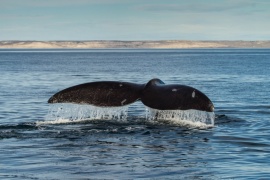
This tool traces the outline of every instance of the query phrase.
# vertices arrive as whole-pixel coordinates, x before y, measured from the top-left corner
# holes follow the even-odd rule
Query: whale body
[[[146,106],[154,109],[163,110],[187,110],[191,109],[212,112],[214,111],[214,106],[210,99],[206,95],[200,91],[192,87],[183,85],[175,84],[170,84],[166,85],[164,82],[159,79],[151,79],[148,83],[144,84],[140,84],[127,82],[109,81],[105,81],[93,82],[76,85],[60,91],[53,95],[48,101],[48,103],[65,103],[88,104],[101,107],[114,107],[127,105],[139,100]]]

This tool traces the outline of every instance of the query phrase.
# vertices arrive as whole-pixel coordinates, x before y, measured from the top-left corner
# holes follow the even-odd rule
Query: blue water
[[[136,50],[122,50],[116,49],[104,50],[9,50],[1,49],[0,57],[0,179],[135,179],[139,178],[154,179],[264,179],[270,178],[270,49],[228,49]],[[147,111],[143,104],[138,102],[123,110],[126,114],[126,119],[83,119],[81,115],[88,106],[80,107],[68,105],[47,105],[48,98],[59,90],[78,84],[93,81],[116,80],[140,83],[144,83],[153,78],[159,78],[167,84],[174,83],[192,86],[204,92],[213,102],[215,106],[215,127],[208,127],[184,125],[167,120],[150,120],[146,117]],[[74,115],[78,120],[68,119],[63,112],[57,119],[52,114],[58,108],[66,108],[66,112]]]

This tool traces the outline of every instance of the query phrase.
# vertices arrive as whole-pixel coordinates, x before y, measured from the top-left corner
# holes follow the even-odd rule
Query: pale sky
[[[270,40],[270,0],[0,0],[0,40]]]

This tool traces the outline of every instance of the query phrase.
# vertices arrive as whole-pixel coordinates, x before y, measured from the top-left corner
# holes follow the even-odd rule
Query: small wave
[[[11,138],[18,138],[22,137],[22,134],[26,132],[32,132],[38,129],[35,123],[22,123],[18,124],[14,124],[0,125],[0,139]]]
[[[0,129],[1,131],[8,130],[31,130],[36,129],[35,123],[21,123],[19,124],[14,124],[0,125]]]

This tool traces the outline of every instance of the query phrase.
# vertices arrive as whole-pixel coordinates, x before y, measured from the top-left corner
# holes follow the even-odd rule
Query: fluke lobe
[[[130,104],[138,100],[141,100],[143,104],[151,108],[161,110],[187,110],[192,109],[210,112],[214,112],[214,106],[210,99],[204,94],[195,88],[183,85],[175,84],[171,84],[167,85],[159,79],[151,79],[148,83],[144,84],[140,84],[127,82],[107,81],[103,81],[87,83],[74,86],[63,90],[53,95],[48,101],[48,103],[67,103],[86,104],[90,104],[95,106],[106,107],[111,107],[122,106]]]

